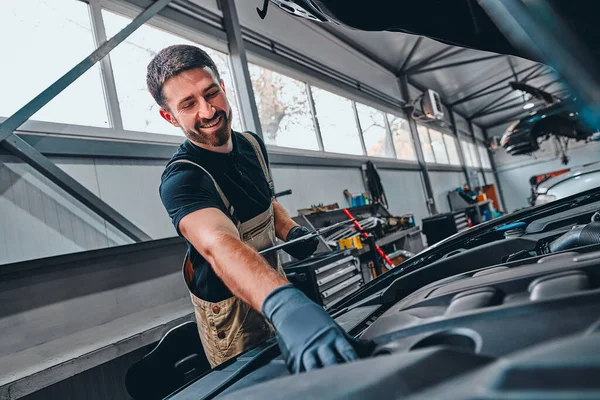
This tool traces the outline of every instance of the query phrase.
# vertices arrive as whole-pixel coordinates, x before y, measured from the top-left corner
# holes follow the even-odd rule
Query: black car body
[[[520,211],[480,225],[440,242],[366,285],[331,311],[337,322],[353,335],[374,341],[378,346],[371,355],[359,361],[289,377],[275,341],[271,340],[209,372],[172,395],[170,399],[207,398],[222,395],[226,398],[254,399],[357,398],[509,398],[573,398],[583,394],[589,398],[600,397],[600,387],[595,383],[600,364],[600,224],[592,219],[600,209],[600,189],[595,189],[541,206]]]

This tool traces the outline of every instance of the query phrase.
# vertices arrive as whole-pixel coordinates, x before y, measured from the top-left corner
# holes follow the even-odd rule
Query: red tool
[[[364,231],[362,227],[354,218],[348,209],[343,209],[344,214],[350,219],[354,219],[353,224],[361,233],[363,237],[367,238],[368,234]],[[375,247],[377,252],[385,262],[387,264],[392,268],[394,268],[394,264],[392,262],[383,251],[380,247],[379,245],[375,244]]]

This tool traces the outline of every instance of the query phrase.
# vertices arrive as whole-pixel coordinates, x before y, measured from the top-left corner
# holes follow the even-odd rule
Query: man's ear
[[[226,93],[227,91],[225,85],[224,80],[221,80],[220,85],[223,91],[224,92]]]
[[[171,113],[163,108],[161,108],[159,112],[162,118],[164,119],[171,124],[176,127],[180,127],[178,123]]]

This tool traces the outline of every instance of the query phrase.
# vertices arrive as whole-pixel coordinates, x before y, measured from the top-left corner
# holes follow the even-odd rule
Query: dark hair
[[[147,67],[146,83],[149,91],[159,106],[166,109],[165,99],[163,93],[163,84],[170,78],[188,70],[207,67],[214,73],[216,78],[220,81],[220,75],[214,62],[207,53],[198,47],[187,45],[174,45],[162,49],[150,62]]]

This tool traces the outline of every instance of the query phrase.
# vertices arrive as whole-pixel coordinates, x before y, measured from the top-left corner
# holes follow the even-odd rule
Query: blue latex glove
[[[299,290],[290,284],[279,287],[271,292],[264,301],[262,307],[263,314],[272,322],[276,329],[280,348],[286,360],[289,371],[295,373],[358,359],[358,354],[353,346],[356,342],[344,332],[342,328],[331,318],[324,309],[309,299]]]
[[[293,257],[299,260],[305,259],[314,253],[319,244],[319,240],[317,236],[316,236],[309,240],[290,245],[289,247],[284,250]],[[299,238],[311,232],[309,229],[303,226],[294,226],[288,233],[286,238],[286,242],[292,240]]]

